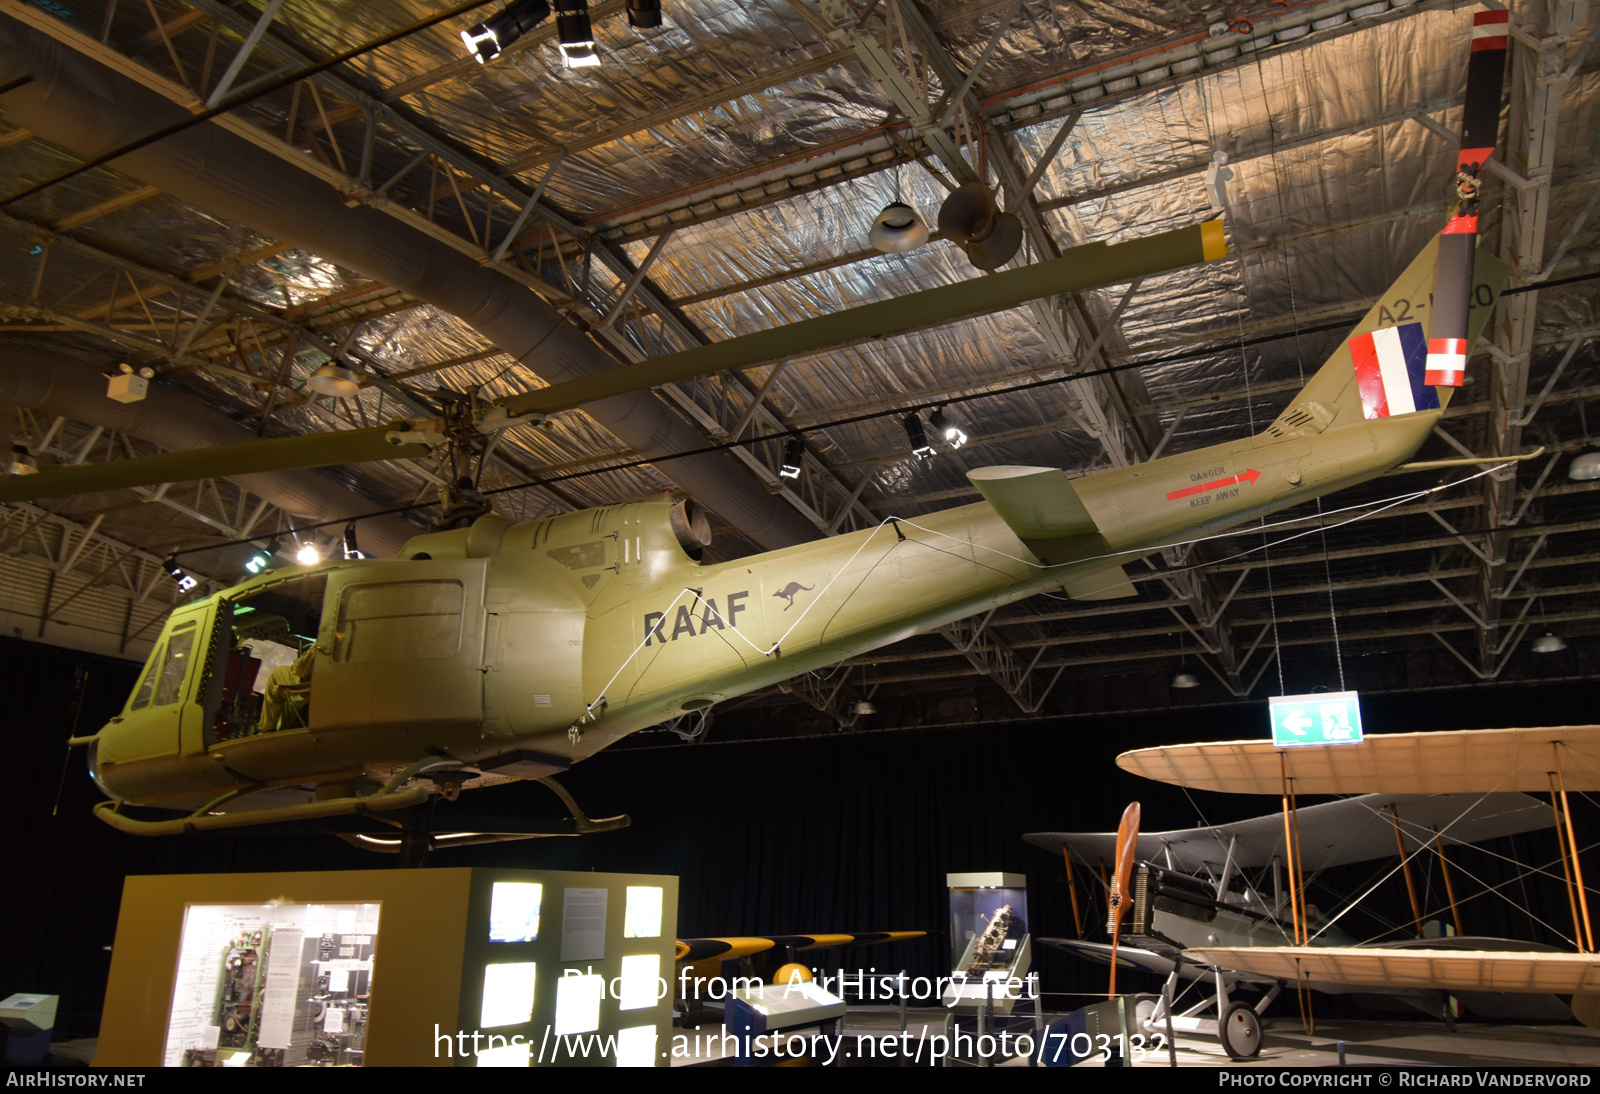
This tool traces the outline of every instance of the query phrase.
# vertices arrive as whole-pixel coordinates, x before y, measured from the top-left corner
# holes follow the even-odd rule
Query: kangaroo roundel
[[[776,597],[785,598],[786,603],[785,611],[794,606],[794,597],[804,591],[810,591],[815,587],[803,585],[795,581],[791,581],[786,586],[772,594]]]

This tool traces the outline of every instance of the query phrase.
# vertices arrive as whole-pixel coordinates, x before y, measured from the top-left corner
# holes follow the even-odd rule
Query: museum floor
[[[1307,1036],[1292,1018],[1269,1021],[1261,1056],[1242,1065],[1229,1060],[1213,1038],[1178,1034],[1176,1059],[1180,1067],[1325,1067],[1338,1065],[1338,1041],[1345,1041],[1346,1065],[1386,1065],[1503,1067],[1540,1066],[1600,1067],[1600,1032],[1579,1026],[1533,1026],[1461,1023],[1454,1035],[1442,1027],[1423,1023],[1350,1020],[1318,1022],[1315,1034]],[[880,1013],[852,1011],[845,1037],[885,1035],[898,1032],[898,1015],[891,1010]],[[68,1060],[89,1063],[96,1041],[84,1039],[52,1045],[52,1053],[63,1065]],[[913,1035],[925,1026],[930,1034],[942,1028],[944,1015],[939,1009],[910,1010],[907,1024]],[[729,1061],[711,1043],[697,1059],[675,1060],[673,1066],[728,1066]],[[1135,1067],[1168,1066],[1164,1054],[1137,1062]],[[1027,1066],[1019,1058],[997,1066]],[[1077,1066],[1094,1067],[1103,1065],[1092,1061]]]
[[[1600,1032],[1581,1026],[1460,1023],[1453,1035],[1441,1025],[1407,1021],[1357,1020],[1318,1021],[1313,1035],[1304,1034],[1297,1019],[1269,1019],[1262,1051],[1257,1058],[1242,1064],[1228,1059],[1215,1038],[1178,1033],[1177,1062],[1180,1067],[1317,1067],[1338,1066],[1338,1042],[1344,1041],[1346,1065],[1388,1065],[1505,1067],[1536,1066],[1600,1067]],[[851,1011],[844,1037],[881,1037],[899,1032],[899,1015],[890,1008],[878,1013],[865,1008]],[[925,1028],[929,1037],[943,1029],[944,1012],[936,1007],[909,1010],[906,1023],[913,1039]],[[675,1061],[673,1066],[726,1066],[721,1054],[709,1045],[706,1055]],[[1136,1062],[1135,1067],[1169,1066],[1165,1052]],[[1025,1060],[1011,1059],[997,1066],[1026,1066]],[[1103,1067],[1098,1061],[1087,1061],[1080,1067]]]

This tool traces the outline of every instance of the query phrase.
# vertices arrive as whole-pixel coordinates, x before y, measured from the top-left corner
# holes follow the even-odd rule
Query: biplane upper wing
[[[1551,827],[1554,822],[1550,807],[1525,794],[1439,794],[1435,795],[1371,794],[1298,809],[1301,852],[1307,872],[1396,854],[1391,807],[1410,843],[1433,843],[1436,833],[1448,845],[1464,844]],[[1191,874],[1219,873],[1233,842],[1235,867],[1246,869],[1262,867],[1283,856],[1283,818],[1277,813],[1230,824],[1140,834],[1137,858]],[[1066,847],[1075,860],[1089,865],[1112,861],[1116,833],[1045,833],[1026,834],[1024,840],[1054,853]]]
[[[1438,990],[1453,993],[1473,992],[1579,994],[1600,992],[1600,954],[1374,946],[1352,947],[1260,947],[1192,947],[1184,953],[1215,965],[1284,981],[1318,981],[1386,989],[1405,988]]]
[[[1292,779],[1298,795],[1389,793],[1407,794],[1517,792],[1549,792],[1549,774],[1560,766],[1568,791],[1600,791],[1600,725],[1368,735],[1361,743],[1315,748],[1281,748],[1264,739],[1151,747],[1121,754],[1117,766],[1152,780],[1227,793],[1281,794],[1284,773]]]

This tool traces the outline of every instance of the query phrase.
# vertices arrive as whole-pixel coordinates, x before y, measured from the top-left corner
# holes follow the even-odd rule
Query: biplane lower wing
[[[1211,964],[1285,982],[1320,982],[1389,990],[1400,988],[1435,990],[1453,994],[1477,992],[1579,995],[1600,992],[1600,954],[1373,946],[1349,947],[1257,947],[1193,947],[1184,953]]]

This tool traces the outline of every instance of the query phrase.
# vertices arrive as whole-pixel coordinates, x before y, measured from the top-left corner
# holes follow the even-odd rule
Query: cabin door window
[[[333,656],[337,664],[432,659],[455,656],[461,649],[463,590],[461,581],[445,579],[363,584],[347,587],[342,593]]]

